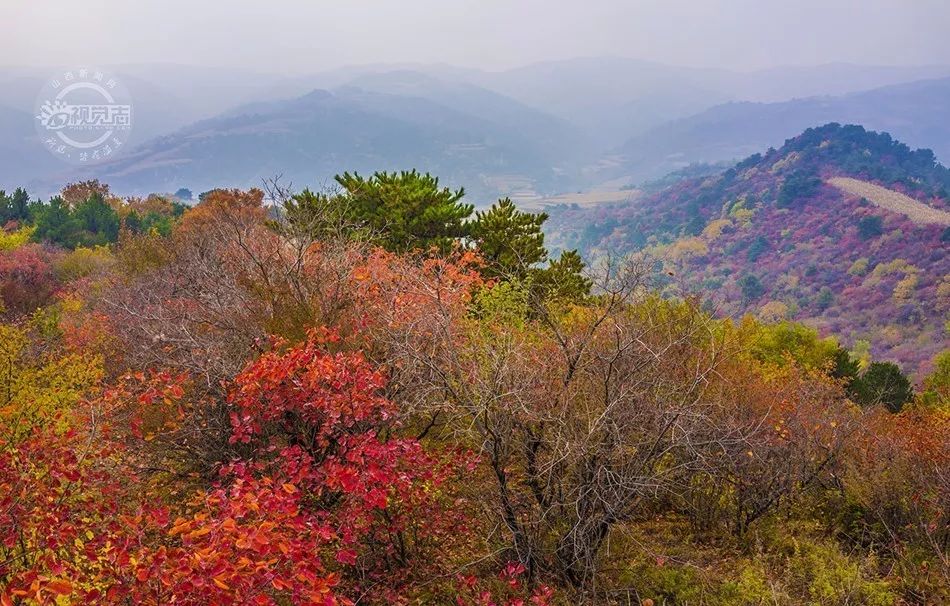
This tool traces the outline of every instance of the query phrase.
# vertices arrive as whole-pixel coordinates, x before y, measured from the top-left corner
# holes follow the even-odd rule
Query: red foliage
[[[140,603],[345,604],[359,602],[399,603],[415,580],[439,577],[455,545],[466,540],[465,507],[444,492],[449,479],[457,476],[471,458],[460,452],[427,453],[415,439],[384,438],[393,405],[379,394],[385,379],[357,353],[329,353],[326,348],[335,338],[314,332],[305,344],[265,354],[237,377],[229,398],[232,407],[233,441],[254,447],[255,460],[234,462],[222,469],[220,485],[191,502],[190,513],[163,527],[162,545],[140,551],[130,594]],[[168,400],[167,390],[150,388],[144,404]]]
[[[128,565],[128,547],[137,534],[129,531],[123,514],[124,484],[104,465],[115,453],[112,443],[94,432],[58,431],[51,428],[36,428],[17,438],[11,427],[5,426],[0,429],[0,597],[5,605],[22,597],[40,604],[55,603],[63,596],[72,595],[91,603],[101,599],[100,588],[113,585],[118,571]]]
[[[46,303],[58,287],[51,262],[51,253],[38,244],[27,244],[12,250],[0,252],[0,299],[7,311],[16,314],[30,312]]]

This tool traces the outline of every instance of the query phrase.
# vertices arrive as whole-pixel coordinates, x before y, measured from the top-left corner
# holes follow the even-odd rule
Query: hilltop
[[[931,148],[942,162],[950,158],[950,77],[897,84],[839,96],[822,95],[771,102],[735,101],[714,106],[691,116],[667,122],[630,138],[612,153],[618,159],[603,175],[608,178],[623,176],[634,182],[657,177],[690,163],[703,162],[735,161],[792,137],[813,125],[834,122],[860,124],[872,130],[886,131],[910,146]]]
[[[331,90],[317,89],[293,99],[249,103],[151,140],[111,162],[94,167],[94,173],[120,191],[143,194],[186,186],[198,192],[225,184],[243,187],[257,187],[262,179],[280,174],[293,183],[318,183],[346,170],[368,171],[416,166],[444,176],[448,183],[467,186],[474,195],[489,199],[497,194],[496,181],[510,175],[534,175],[537,188],[557,190],[560,177],[553,168],[564,160],[559,153],[577,139],[569,125],[503,97],[474,87],[444,90],[426,97],[404,90],[398,94],[352,86]],[[454,102],[464,97],[468,104]]]
[[[580,249],[591,258],[609,251],[646,251],[663,261],[665,281],[704,292],[721,315],[753,314],[771,320],[791,319],[805,321],[828,333],[840,334],[848,347],[899,363],[909,372],[921,372],[923,363],[946,345],[945,321],[950,299],[950,173],[928,149],[913,150],[884,133],[831,123],[787,140],[781,148],[750,156],[719,175],[683,180],[662,191],[627,203],[592,209],[554,208],[549,235],[559,247]]]

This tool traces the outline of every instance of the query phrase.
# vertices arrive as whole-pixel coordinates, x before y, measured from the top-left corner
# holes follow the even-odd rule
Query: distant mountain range
[[[776,149],[751,156],[719,175],[685,179],[660,192],[625,203],[593,208],[562,207],[550,209],[548,239],[555,248],[578,248],[591,260],[603,254],[643,251],[662,261],[661,284],[711,293],[711,305],[722,314],[738,317],[749,312],[772,320],[789,319],[805,321],[827,332],[843,336],[848,347],[869,347],[875,357],[896,361],[910,372],[920,372],[932,355],[948,346],[946,320],[950,303],[950,170],[937,162],[929,150],[913,150],[886,135],[870,132],[861,127],[832,124],[808,130]]]
[[[112,162],[96,167],[95,174],[118,191],[145,193],[149,191],[171,191],[184,186],[200,192],[224,184],[237,187],[259,186],[262,178],[278,175],[300,186],[318,186],[346,170],[366,173],[412,167],[436,174],[453,186],[467,185],[475,197],[493,195],[503,184],[499,181],[507,175],[531,175],[535,184],[554,189],[570,185],[559,181],[558,167],[565,159],[557,154],[578,137],[569,126],[489,92],[482,95],[485,107],[500,117],[491,122],[472,111],[423,97],[375,92],[348,86],[332,92],[319,90],[291,100],[257,103],[237,108],[148,142]],[[469,103],[479,102],[474,94],[468,93]]]
[[[294,77],[237,70],[164,65],[107,66],[132,93],[136,122],[127,149],[131,154],[79,174],[47,158],[31,122],[36,98],[51,70],[0,68],[0,120],[7,120],[0,146],[0,189],[29,184],[35,194],[47,196],[68,180],[95,177],[111,181],[116,191],[132,194],[186,187],[196,191],[209,186],[247,186],[280,172],[302,186],[327,182],[337,171],[409,168],[437,171],[448,184],[467,187],[480,203],[505,194],[522,199],[641,182],[694,161],[732,159],[780,142],[800,129],[829,120],[867,123],[945,154],[947,90],[921,81],[950,77],[950,66],[883,67],[836,64],[743,72],[679,67],[610,57],[548,62],[495,72],[436,65],[361,65]],[[894,85],[876,92],[857,92]]]
[[[831,122],[860,124],[870,129],[888,132],[911,146],[932,148],[941,160],[950,160],[950,77],[895,85],[837,97],[813,97],[776,103],[735,102],[719,105],[695,115],[661,125],[629,140],[614,153],[617,162],[602,176],[612,179],[622,175],[631,183],[658,177],[691,163],[709,163],[740,158],[777,144],[811,126]]]

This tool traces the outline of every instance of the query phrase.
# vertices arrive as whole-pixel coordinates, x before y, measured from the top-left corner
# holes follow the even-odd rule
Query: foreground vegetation
[[[164,199],[119,200],[98,182],[68,186],[62,198],[41,205],[19,194],[0,197],[7,226],[0,241],[0,286],[4,317],[0,338],[0,604],[15,604],[578,604],[937,604],[949,599],[948,506],[950,484],[950,354],[941,354],[917,392],[894,364],[858,359],[833,340],[795,323],[715,319],[694,296],[657,295],[654,263],[638,256],[586,268],[573,251],[549,259],[541,229],[546,216],[521,213],[507,200],[479,214],[428,174],[341,175],[338,193],[289,192],[272,183],[269,208],[261,191],[211,190],[191,210]]]

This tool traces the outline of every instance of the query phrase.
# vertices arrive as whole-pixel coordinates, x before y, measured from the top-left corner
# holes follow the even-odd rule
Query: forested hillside
[[[628,204],[592,209],[557,209],[553,213],[549,235],[561,247],[578,248],[592,258],[608,253],[642,251],[663,262],[663,281],[673,288],[687,288],[708,299],[717,313],[734,317],[749,314],[772,321],[798,320],[841,338],[845,344],[859,352],[899,363],[906,371],[922,377],[932,356],[948,345],[946,323],[950,292],[950,170],[938,163],[930,150],[913,150],[883,134],[869,132],[860,127],[831,124],[808,130],[775,149],[748,158],[716,176],[682,180],[667,189]]]
[[[169,197],[121,198],[100,181],[69,184],[53,200],[34,200],[21,188],[0,199],[0,604],[290,605],[425,604],[532,606],[585,604],[836,605],[940,604],[949,600],[950,352],[935,355],[932,372],[916,385],[877,353],[900,358],[906,346],[937,353],[936,308],[946,303],[946,227],[920,223],[838,193],[823,180],[844,174],[904,192],[935,210],[946,211],[947,170],[882,136],[834,125],[813,130],[718,177],[682,183],[641,206],[588,216],[590,230],[569,231],[563,214],[553,232],[581,243],[665,253],[674,274],[658,284],[654,262],[636,256],[584,262],[574,250],[551,255],[543,232],[549,216],[522,212],[508,199],[476,213],[463,193],[419,172],[341,173],[335,190],[212,189],[192,208]],[[893,342],[850,353],[853,317],[897,327]],[[786,320],[813,312],[825,331],[845,326],[844,341]],[[724,309],[756,312],[738,322],[709,311],[707,297]],[[697,294],[675,286],[681,276],[708,287]]]

